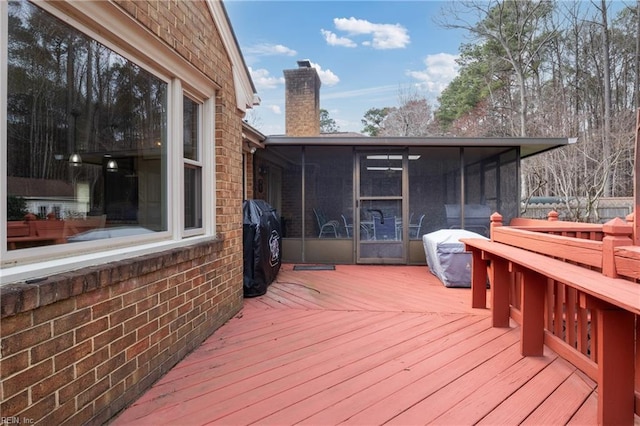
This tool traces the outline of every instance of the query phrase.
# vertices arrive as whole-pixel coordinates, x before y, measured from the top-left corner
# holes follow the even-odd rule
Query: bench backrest
[[[41,221],[34,221],[35,228],[37,236],[45,238],[62,238],[63,234],[64,225],[64,221],[60,220],[45,220]]]
[[[494,227],[491,232],[492,240],[531,251],[551,257],[582,265],[587,267],[599,269],[602,268],[602,259],[603,245],[601,241],[557,235],[525,229],[509,227]]]
[[[24,237],[29,236],[30,230],[29,226],[26,222],[22,221],[8,221],[7,224],[7,238],[18,237]]]

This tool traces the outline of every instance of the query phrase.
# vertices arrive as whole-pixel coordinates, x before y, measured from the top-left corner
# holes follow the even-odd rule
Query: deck
[[[596,424],[597,392],[595,382],[546,347],[543,357],[524,357],[520,355],[519,328],[492,328],[489,310],[471,309],[471,290],[446,288],[423,266],[372,266],[338,265],[335,270],[295,271],[292,265],[283,265],[277,279],[264,296],[245,300],[244,309],[163,377],[134,404],[113,420],[112,425],[209,424],[233,425],[256,424],[274,425],[307,424],[314,425],[353,424],[365,425],[388,424],[408,425],[415,424]]]

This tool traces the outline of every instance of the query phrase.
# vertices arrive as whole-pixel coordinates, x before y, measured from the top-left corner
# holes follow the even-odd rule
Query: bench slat
[[[548,256],[560,258],[586,265],[599,268],[602,268],[602,242],[592,240],[561,236],[504,227],[497,227],[493,229],[493,241],[501,243],[516,246]]]

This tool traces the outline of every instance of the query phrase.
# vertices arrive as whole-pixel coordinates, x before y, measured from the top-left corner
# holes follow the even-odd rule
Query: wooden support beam
[[[634,391],[634,363],[635,359],[634,348],[634,323],[635,319],[632,313],[619,309],[597,309],[598,325],[597,338],[598,368],[598,423],[605,425],[634,425],[634,406],[635,402]]]
[[[526,269],[519,272],[522,280],[521,307],[522,314],[521,333],[521,352],[523,356],[542,356],[544,347],[544,320],[545,298],[547,279],[545,276]]]
[[[483,258],[481,250],[472,250],[472,275],[471,279],[472,293],[472,307],[484,309],[486,308],[486,297],[487,269],[487,263]]]
[[[509,327],[510,310],[509,295],[509,291],[512,275],[509,270],[509,262],[501,258],[497,257],[492,259],[490,268],[491,298],[492,322],[493,327]]]

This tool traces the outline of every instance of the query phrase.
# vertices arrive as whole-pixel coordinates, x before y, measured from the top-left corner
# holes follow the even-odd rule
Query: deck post
[[[603,275],[614,278],[618,276],[615,263],[615,248],[618,247],[631,245],[633,241],[629,238],[630,232],[628,223],[619,218],[614,218],[603,225],[603,231],[605,235],[603,239],[602,254],[602,271]]]
[[[509,262],[498,257],[491,257],[490,276],[492,323],[492,327],[509,327],[510,310],[509,291],[512,275],[509,270]]]
[[[472,308],[477,308],[486,309],[486,294],[487,272],[487,265],[485,260],[483,259],[481,250],[473,249],[471,250],[472,260],[472,274],[471,278],[472,296]]]
[[[548,221],[554,222],[558,221],[559,217],[559,213],[556,211],[553,210],[549,212],[547,217]]]
[[[547,278],[541,274],[525,269],[519,270],[521,279],[521,310],[522,314],[521,327],[521,352],[523,356],[542,356],[544,349],[544,315]]]
[[[490,238],[493,242],[494,241],[493,234],[493,229],[496,227],[502,226],[503,224],[503,217],[497,211],[490,216]]]
[[[598,365],[598,424],[627,424],[632,425],[634,421],[634,405],[635,401],[634,388],[634,330],[634,314],[621,309],[597,309],[598,325],[597,353]]]
[[[636,234],[636,227],[635,222],[636,214],[634,213],[630,213],[624,218],[630,226],[632,230],[631,235],[631,239],[632,237],[633,241],[637,241]],[[634,243],[633,245],[638,245]]]

